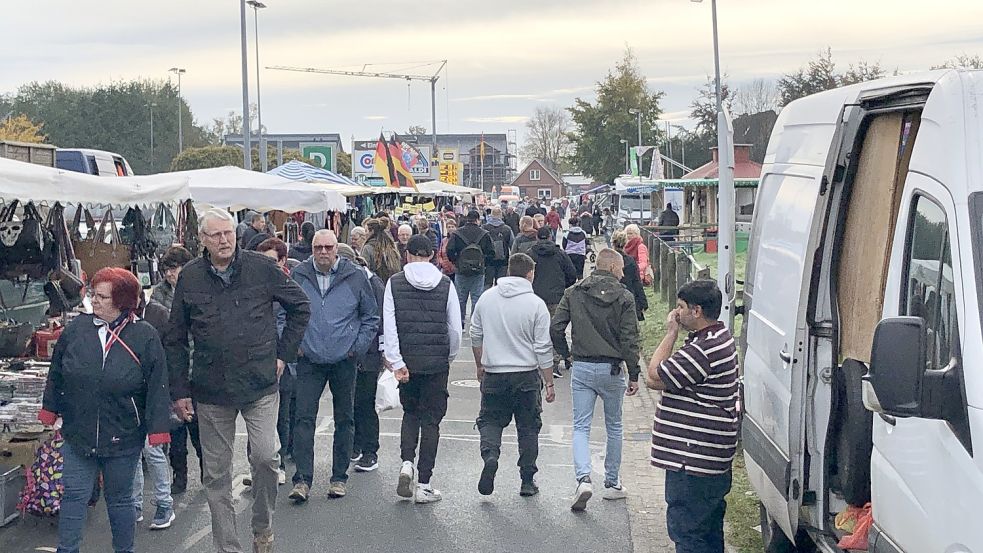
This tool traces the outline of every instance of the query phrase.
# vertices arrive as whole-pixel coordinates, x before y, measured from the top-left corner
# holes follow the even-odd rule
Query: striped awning
[[[322,168],[312,166],[312,165],[296,160],[292,160],[267,172],[271,174],[292,180],[301,181],[321,181],[352,186],[364,186],[347,177]]]

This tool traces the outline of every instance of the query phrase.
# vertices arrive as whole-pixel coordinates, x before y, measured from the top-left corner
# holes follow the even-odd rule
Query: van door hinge
[[[829,181],[827,176],[823,175],[821,179],[821,185],[819,193],[820,196],[824,196],[826,193],[828,189]]]
[[[821,338],[833,338],[833,326],[831,322],[827,321],[820,321],[811,325],[810,331],[813,336]]]
[[[800,496],[800,485],[798,480],[795,478],[792,482],[792,497],[794,500],[798,500]]]
[[[819,376],[820,380],[825,384],[830,384],[832,376],[832,371],[830,367],[825,367],[819,371]]]

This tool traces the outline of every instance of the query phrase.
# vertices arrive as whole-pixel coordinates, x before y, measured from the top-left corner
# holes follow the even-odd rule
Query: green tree
[[[243,154],[241,149],[233,146],[220,146],[210,145],[208,146],[187,148],[173,159],[170,166],[170,171],[180,171],[228,166],[243,167]]]
[[[341,151],[336,154],[336,171],[337,173],[345,176],[352,177],[352,161],[351,154]]]
[[[636,115],[629,113],[629,109],[640,109],[642,117],[642,143],[649,145],[657,144],[659,137],[657,122],[662,112],[658,104],[664,93],[650,91],[645,78],[641,73],[634,55],[629,47],[615,67],[596,87],[597,100],[593,103],[577,97],[574,107],[568,108],[576,130],[569,135],[573,148],[572,162],[578,170],[600,182],[611,183],[624,169],[624,151],[620,140],[627,139],[631,145],[637,145],[637,122]]]
[[[702,135],[711,135],[716,136],[717,114],[715,78],[708,76],[704,85],[698,90],[698,94],[691,104],[690,118],[696,121],[695,133]],[[721,94],[723,106],[727,109],[731,110],[732,100],[730,88],[727,82],[727,75],[722,76]]]
[[[778,82],[780,105],[784,106],[797,99],[830,89],[879,78],[886,74],[878,62],[872,63],[862,61],[854,65],[850,65],[847,72],[841,74],[836,71],[836,65],[833,60],[831,48],[828,47],[820,51],[816,59],[809,61],[807,65],[794,72],[783,75]]]
[[[50,143],[65,148],[91,148],[116,152],[125,157],[137,173],[167,170],[178,151],[178,108],[181,112],[185,147],[196,147],[208,144],[204,131],[195,121],[190,108],[184,100],[178,97],[176,87],[165,81],[142,80],[117,82],[92,88],[70,86],[54,81],[29,83],[20,87],[11,104],[13,111],[43,124]],[[150,126],[151,109],[153,113],[153,160],[151,160],[151,137]]]
[[[983,57],[976,55],[960,54],[946,61],[942,65],[933,66],[932,69],[953,69],[958,68],[979,69],[983,69]],[[0,107],[0,112],[2,112],[2,107]]]

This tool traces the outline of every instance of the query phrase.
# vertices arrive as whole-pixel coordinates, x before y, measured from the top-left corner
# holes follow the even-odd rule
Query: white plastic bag
[[[375,404],[375,408],[378,413],[401,407],[398,388],[398,382],[395,377],[393,372],[385,369],[381,372],[378,380]]]

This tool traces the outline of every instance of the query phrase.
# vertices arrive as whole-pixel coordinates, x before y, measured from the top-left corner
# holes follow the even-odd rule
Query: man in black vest
[[[401,383],[399,390],[404,413],[401,428],[401,454],[403,463],[399,475],[397,493],[400,497],[411,498],[417,503],[431,503],[441,500],[441,495],[430,483],[439,442],[439,425],[447,411],[449,365],[459,351],[462,333],[461,312],[454,286],[430,261],[434,255],[433,244],[424,235],[412,236],[406,246],[407,262],[403,271],[393,276],[387,284],[384,299],[384,353],[387,366]],[[419,460],[415,465],[419,445]],[[418,481],[414,491],[414,480]]]

